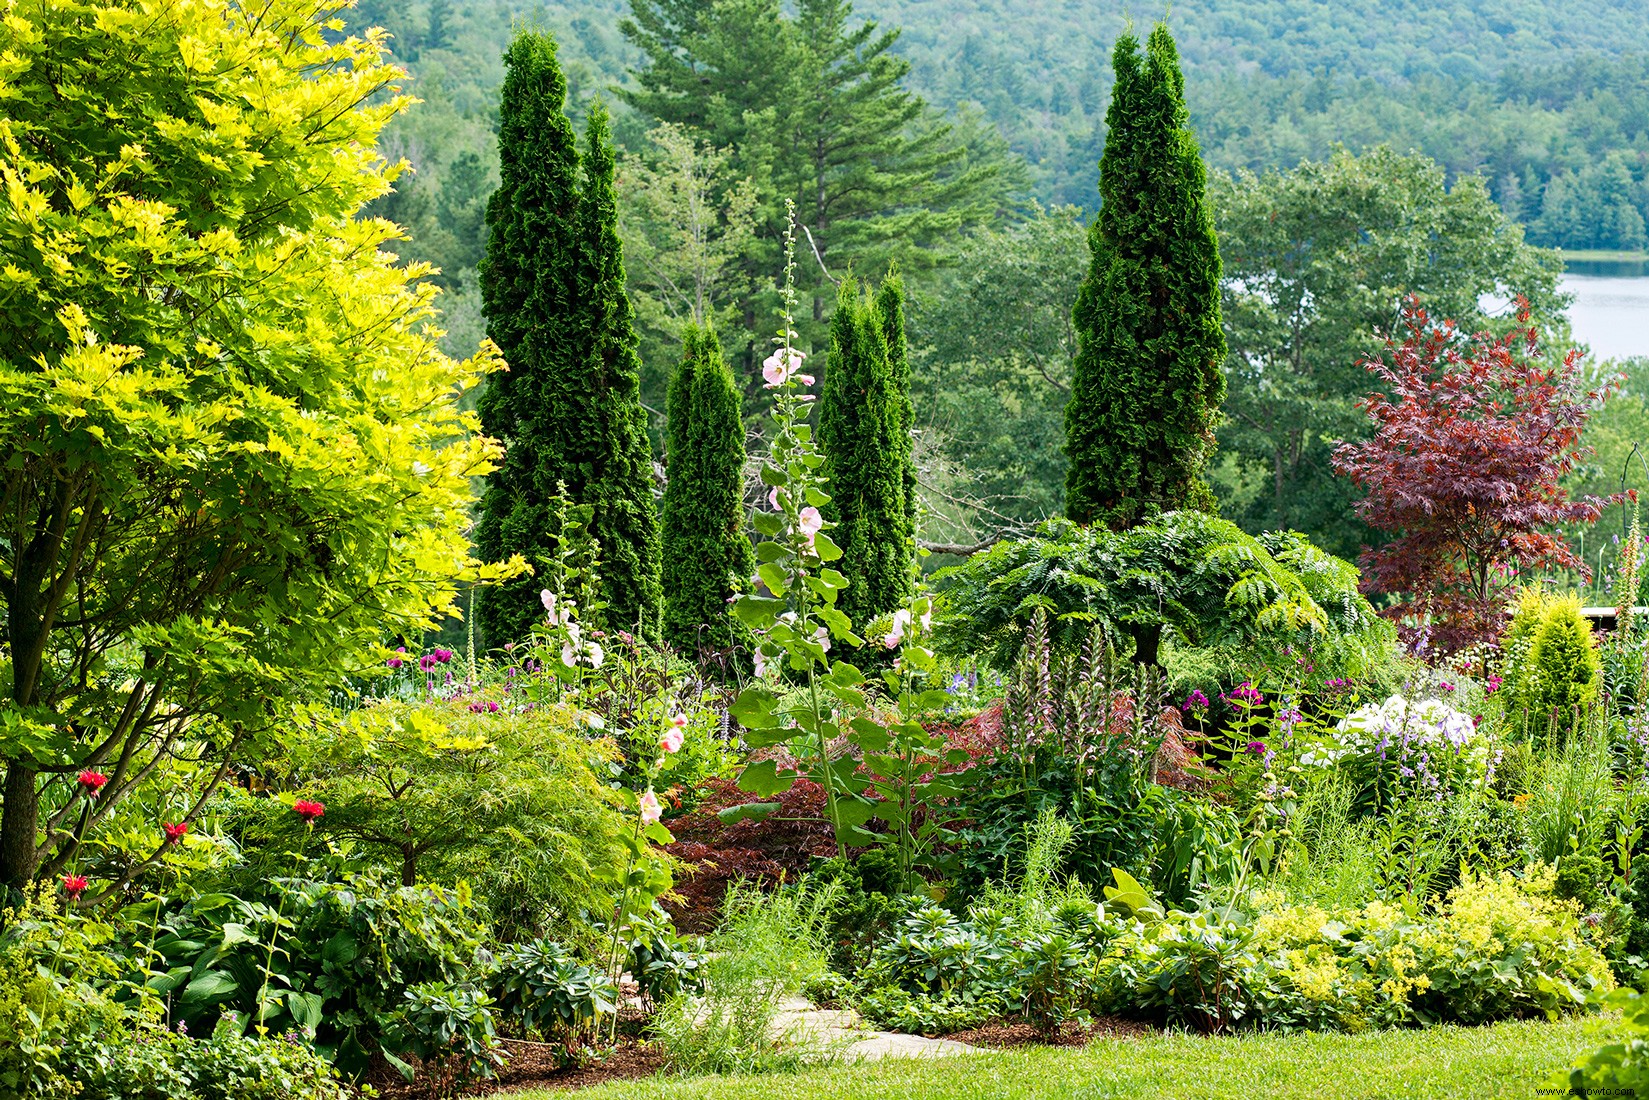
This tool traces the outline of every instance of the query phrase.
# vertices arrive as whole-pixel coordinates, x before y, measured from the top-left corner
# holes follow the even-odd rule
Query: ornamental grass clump
[[[669,998],[652,1025],[672,1071],[683,1074],[759,1072],[798,1068],[822,1053],[800,1028],[779,1026],[780,1005],[828,970],[824,940],[828,914],[841,890],[835,883],[815,888],[790,888],[767,894],[741,884],[730,887],[723,902],[724,922],[707,944],[702,993],[685,990]]]

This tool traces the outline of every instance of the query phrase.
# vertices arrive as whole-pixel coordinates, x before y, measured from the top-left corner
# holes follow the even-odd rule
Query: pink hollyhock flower
[[[650,787],[641,797],[639,801],[641,819],[644,824],[652,824],[658,822],[662,815],[662,806],[655,792]]]
[[[912,617],[908,609],[900,608],[894,613],[890,632],[884,636],[883,643],[885,647],[890,649],[895,648],[903,642],[912,622]]]
[[[775,388],[784,384],[800,369],[805,353],[795,349],[780,348],[763,363],[762,373],[767,388]]]
[[[325,808],[322,802],[308,800],[296,800],[293,805],[292,810],[307,823],[311,824],[325,814]]]
[[[95,770],[85,770],[80,773],[77,780],[79,786],[89,798],[95,798],[107,782],[107,776]]]
[[[816,507],[809,506],[802,509],[799,514],[799,528],[810,541],[822,528],[824,521],[822,515]]]
[[[666,729],[659,741],[660,748],[667,753],[675,753],[681,748],[684,742],[684,733],[682,728],[673,725]]]
[[[185,823],[163,823],[163,829],[167,844],[174,845],[180,844],[189,831],[189,825]]]
[[[781,510],[782,506],[780,500],[780,488],[777,486],[773,486],[767,498],[771,508],[776,511]]]
[[[66,875],[62,881],[62,887],[65,893],[71,901],[78,901],[88,887],[88,880],[82,875]]]

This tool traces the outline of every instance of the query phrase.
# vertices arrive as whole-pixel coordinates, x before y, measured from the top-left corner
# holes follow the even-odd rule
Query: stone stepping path
[[[774,1022],[775,1031],[782,1034],[796,1033],[797,1037],[831,1051],[847,1062],[869,1061],[892,1057],[940,1057],[978,1052],[984,1049],[956,1041],[868,1029],[856,1012],[817,1008],[804,998],[792,997],[782,1002]]]

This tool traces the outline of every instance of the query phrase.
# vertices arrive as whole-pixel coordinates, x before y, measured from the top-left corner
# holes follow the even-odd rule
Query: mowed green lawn
[[[1137,1040],[1102,1040],[1080,1051],[1042,1048],[934,1059],[904,1059],[824,1068],[801,1074],[677,1079],[665,1077],[608,1084],[572,1093],[581,1100],[988,1100],[1190,1100],[1194,1098],[1345,1100],[1408,1097],[1454,1100],[1478,1097],[1537,1097],[1549,1074],[1603,1041],[1576,1019],[1559,1022],[1517,1022],[1479,1028],[1448,1027],[1351,1035],[1330,1034],[1258,1035],[1216,1039],[1176,1036]],[[570,1094],[530,1091],[512,1094],[512,1100],[557,1100]]]

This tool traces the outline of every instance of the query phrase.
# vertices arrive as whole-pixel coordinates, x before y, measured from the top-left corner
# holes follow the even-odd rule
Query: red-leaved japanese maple
[[[1366,441],[1340,444],[1334,455],[1335,470],[1368,492],[1355,510],[1371,527],[1395,535],[1387,545],[1361,553],[1364,592],[1397,594],[1403,599],[1388,612],[1410,631],[1429,630],[1429,643],[1446,654],[1495,635],[1503,622],[1511,588],[1522,570],[1567,567],[1587,575],[1586,567],[1554,529],[1560,524],[1591,523],[1619,497],[1570,499],[1560,481],[1590,450],[1579,442],[1588,416],[1615,387],[1589,392],[1580,386],[1578,350],[1556,363],[1542,355],[1525,303],[1520,302],[1518,327],[1503,337],[1461,334],[1451,322],[1435,323],[1412,297],[1403,308],[1404,339],[1388,338],[1385,353],[1362,364],[1378,378],[1382,390],[1358,403],[1375,424],[1375,435]]]

